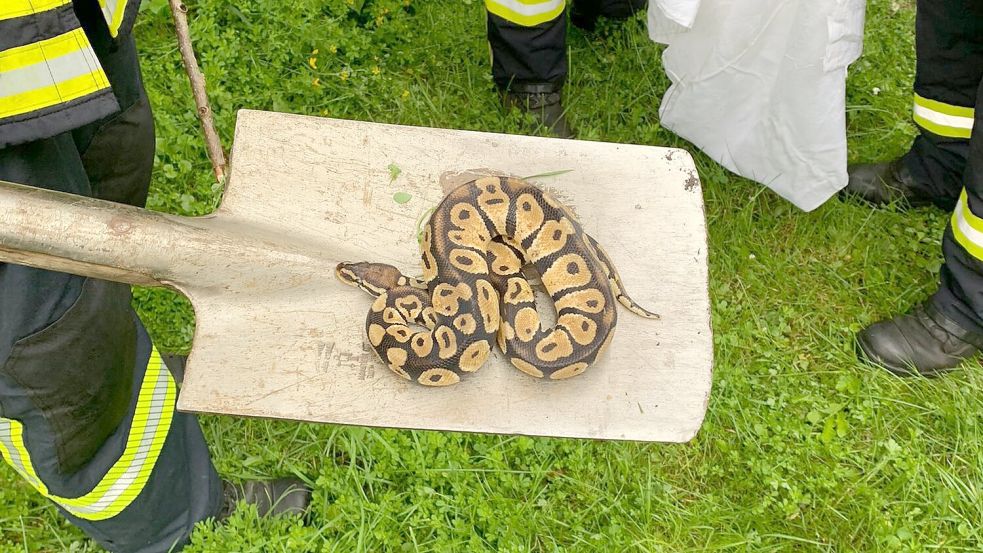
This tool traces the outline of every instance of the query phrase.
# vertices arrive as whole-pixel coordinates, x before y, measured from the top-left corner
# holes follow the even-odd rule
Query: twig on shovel
[[[204,132],[207,151],[213,167],[213,171],[218,182],[224,184],[226,169],[226,160],[219,136],[215,128],[212,113],[206,92],[204,76],[199,66],[192,47],[187,17],[188,8],[179,0],[169,0],[170,8],[174,19],[180,51],[186,71],[189,77],[198,114]]]

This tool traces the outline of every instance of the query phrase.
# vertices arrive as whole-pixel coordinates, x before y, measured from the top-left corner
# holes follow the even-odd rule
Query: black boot
[[[859,360],[870,362],[900,376],[932,376],[956,367],[963,361],[974,356],[983,345],[983,334],[964,329],[936,309],[929,300],[914,308],[907,314],[873,324],[858,333],[856,344]]]
[[[586,31],[591,32],[595,30],[597,21],[601,11],[600,0],[579,0],[573,3],[571,10],[570,20],[573,25]]]
[[[912,207],[932,205],[934,198],[926,188],[918,185],[901,158],[891,162],[855,165],[848,168],[849,179],[846,187],[840,191],[841,198],[858,198],[878,206],[890,204],[895,202]]]
[[[259,516],[293,515],[304,516],[309,508],[311,491],[301,480],[289,478],[282,478],[269,481],[249,481],[239,484],[234,484],[223,480],[223,496],[224,504],[222,510],[217,517],[218,522],[224,521],[234,512],[239,502],[255,505]]]
[[[646,9],[647,0],[579,0],[574,2],[571,11],[571,23],[575,26],[589,32],[595,29],[597,21],[600,16],[615,20],[621,20],[628,19],[636,13]]]
[[[545,83],[543,84],[514,84],[507,89],[501,92],[503,104],[507,107],[516,107],[531,114],[557,138],[574,138],[574,131],[567,121],[561,99],[561,86]]]
[[[600,15],[612,19],[627,19],[631,17],[636,13],[645,10],[649,0],[609,0],[601,5]]]

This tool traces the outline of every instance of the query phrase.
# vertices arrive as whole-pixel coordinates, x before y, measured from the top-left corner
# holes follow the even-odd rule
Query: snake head
[[[343,262],[338,264],[335,270],[335,275],[341,282],[361,289],[376,297],[398,285],[402,275],[396,267],[381,263],[359,262]]]

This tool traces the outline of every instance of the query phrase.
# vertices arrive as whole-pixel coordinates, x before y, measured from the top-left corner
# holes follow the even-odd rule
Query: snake
[[[340,262],[334,272],[340,282],[361,289],[374,297],[365,322],[365,335],[381,361],[399,377],[427,386],[451,386],[484,365],[496,344],[515,369],[538,379],[561,380],[580,375],[602,355],[613,339],[617,318],[616,302],[643,318],[658,319],[659,315],[640,306],[625,293],[621,278],[601,244],[586,233],[574,212],[547,192],[525,180],[514,177],[483,177],[455,187],[442,198],[423,227],[420,243],[422,278],[407,276],[393,265],[373,262]],[[541,282],[556,311],[556,324],[544,329],[536,304],[533,285]]]

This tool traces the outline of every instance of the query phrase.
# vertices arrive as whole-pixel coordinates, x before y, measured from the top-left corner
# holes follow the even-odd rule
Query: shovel
[[[694,437],[704,419],[711,383],[712,351],[707,276],[706,234],[700,185],[691,156],[679,149],[390,125],[244,110],[238,113],[229,178],[220,207],[207,217],[183,217],[8,183],[0,183],[0,261],[150,287],[167,286],[189,297],[196,315],[196,329],[177,408],[183,411],[366,426],[621,440],[684,442]],[[587,231],[603,245],[620,272],[629,294],[662,317],[651,321],[622,310],[609,352],[585,373],[567,381],[544,382],[518,372],[497,351],[477,373],[448,388],[429,388],[397,378],[378,360],[364,335],[364,320],[373,298],[334,279],[338,261],[374,261],[393,264],[412,276],[420,273],[417,232],[447,190],[487,174],[520,176],[547,190],[577,213]]]

